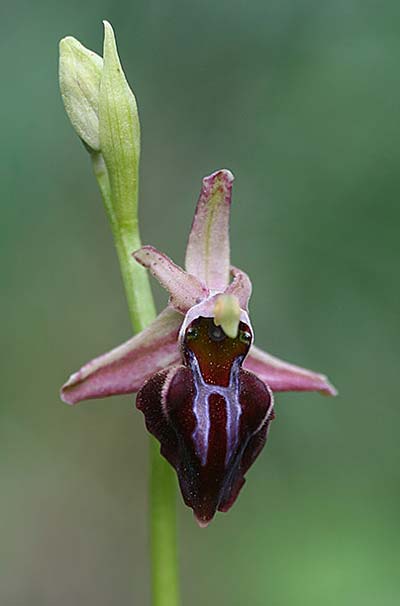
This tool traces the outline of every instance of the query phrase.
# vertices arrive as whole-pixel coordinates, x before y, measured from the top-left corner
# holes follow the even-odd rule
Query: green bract
[[[100,147],[108,172],[113,202],[113,207],[118,219],[121,228],[127,228],[136,220],[137,214],[136,210],[138,191],[138,172],[140,153],[140,130],[136,99],[127,82],[119,60],[113,31],[111,25],[105,21],[104,54],[104,66],[100,83],[99,112]]]

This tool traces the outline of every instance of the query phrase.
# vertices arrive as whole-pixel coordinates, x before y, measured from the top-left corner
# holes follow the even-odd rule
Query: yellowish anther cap
[[[217,297],[214,309],[214,323],[222,328],[226,335],[231,338],[237,338],[239,325],[241,312],[239,302],[236,296],[231,294],[222,294]]]

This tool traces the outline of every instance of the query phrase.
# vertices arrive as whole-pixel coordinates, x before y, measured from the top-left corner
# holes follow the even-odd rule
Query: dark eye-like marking
[[[187,339],[192,340],[196,339],[199,335],[199,329],[193,326],[191,327],[189,327],[186,334]]]
[[[223,340],[227,337],[226,336],[223,330],[220,326],[216,326],[212,321],[209,326],[209,336],[212,341],[218,342]]]
[[[251,340],[251,334],[249,331],[245,330],[240,330],[239,333],[239,337],[240,341],[246,344],[250,344]]]

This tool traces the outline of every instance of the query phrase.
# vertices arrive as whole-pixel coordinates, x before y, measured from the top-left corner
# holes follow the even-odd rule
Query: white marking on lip
[[[224,387],[217,385],[211,385],[205,382],[200,369],[198,361],[194,354],[190,352],[189,360],[193,375],[195,389],[195,393],[193,403],[193,410],[196,420],[196,427],[192,435],[196,453],[200,460],[202,465],[205,466],[207,461],[210,424],[209,397],[214,394],[219,395],[225,400],[226,416],[226,447],[225,466],[227,466],[228,462],[238,443],[239,422],[242,411],[239,399],[239,371],[242,360],[241,356],[235,359],[232,365],[228,386]]]

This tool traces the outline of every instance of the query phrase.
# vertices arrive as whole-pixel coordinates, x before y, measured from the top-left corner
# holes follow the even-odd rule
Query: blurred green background
[[[259,345],[288,360],[328,373],[341,395],[336,399],[294,394],[279,395],[268,445],[248,476],[247,484],[231,513],[219,515],[207,530],[200,530],[178,499],[183,605],[321,606],[393,606],[400,603],[398,366],[399,362],[400,78],[400,7],[397,1],[254,0],[185,2],[176,0],[20,2],[1,7],[1,214],[0,237],[2,342],[1,383],[0,605],[5,606],[149,604],[146,516],[147,437],[132,397],[90,402],[71,409],[59,401],[58,388],[73,369],[130,336],[128,316],[112,242],[88,158],[65,117],[57,84],[57,42],[64,35],[74,35],[90,48],[101,52],[101,18],[108,18],[114,26],[125,71],[138,99],[142,124],[141,215],[143,241],[158,247],[182,263],[187,233],[203,175],[224,166],[236,173],[231,233],[233,261],[253,277],[252,318]],[[160,308],[167,299],[158,287],[154,288]]]

